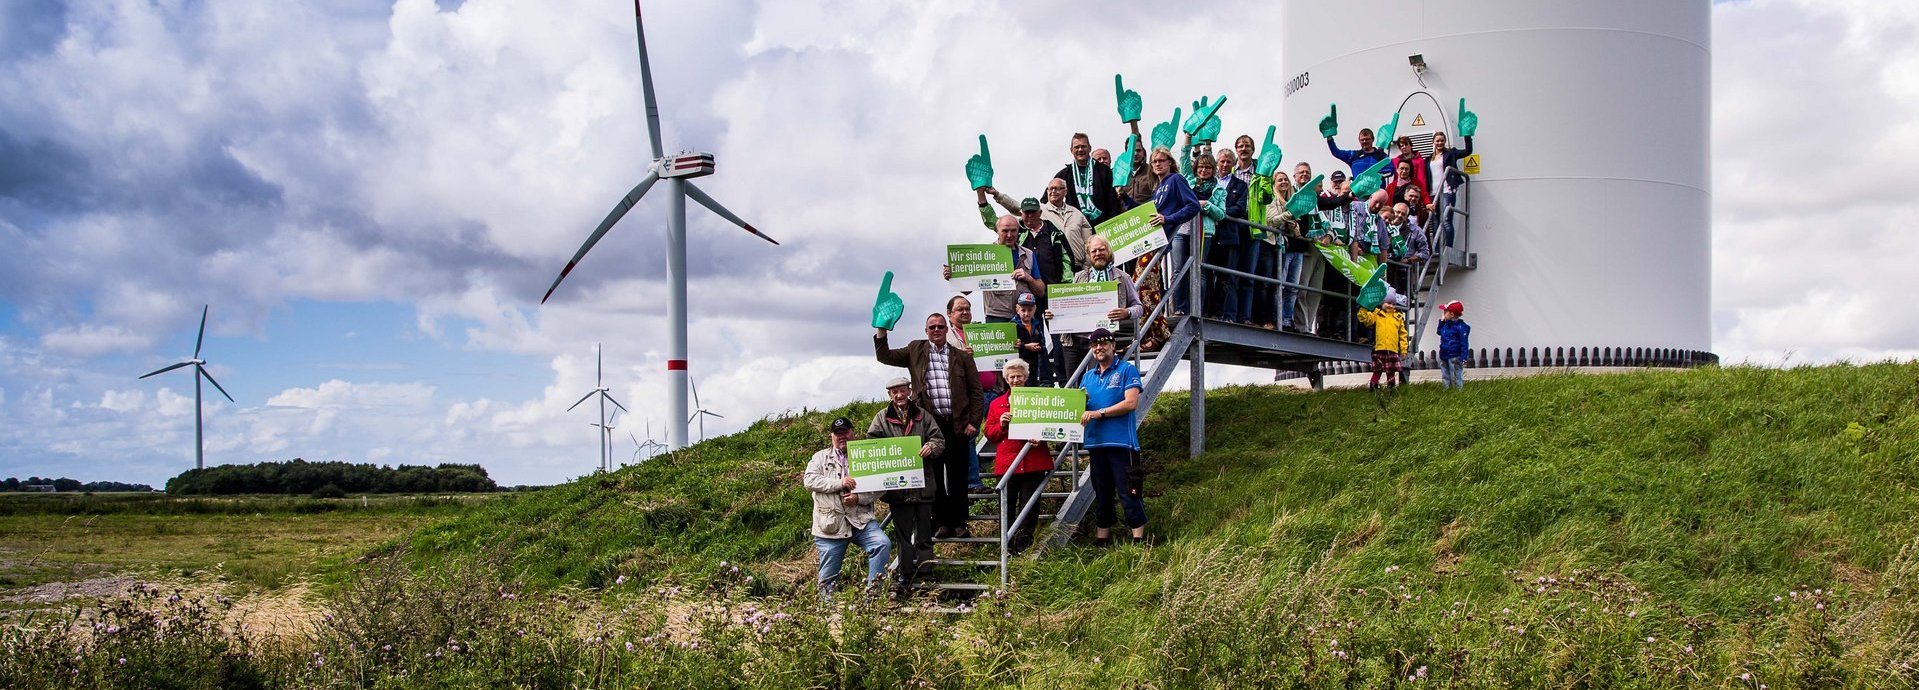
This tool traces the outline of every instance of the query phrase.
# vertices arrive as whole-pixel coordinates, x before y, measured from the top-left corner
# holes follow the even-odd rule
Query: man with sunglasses
[[[946,315],[934,312],[925,318],[925,339],[917,339],[898,349],[889,348],[887,329],[876,329],[874,344],[877,359],[881,364],[907,368],[914,398],[932,417],[946,443],[942,453],[925,461],[928,481],[937,485],[933,506],[934,538],[969,537],[967,523],[970,505],[967,495],[968,457],[984,413],[983,394],[979,374],[970,353],[950,345],[948,339],[949,326]]]

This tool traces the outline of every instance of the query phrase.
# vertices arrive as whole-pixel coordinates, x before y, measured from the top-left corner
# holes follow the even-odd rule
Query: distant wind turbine
[[[203,312],[193,356],[189,359],[157,370],[139,377],[144,379],[179,368],[190,366],[194,367],[195,375],[196,465],[196,469],[204,469],[203,412],[201,378],[213,385],[231,402],[236,402],[205,369],[205,360],[200,357],[204,339],[205,326],[210,305],[203,305]]]
[[[667,234],[669,353],[667,362],[669,414],[667,441],[669,451],[687,446],[688,418],[687,392],[689,387],[688,371],[685,200],[690,198],[726,220],[773,244],[779,243],[738,217],[688,180],[711,174],[715,171],[714,155],[702,152],[681,152],[668,157],[663,153],[659,112],[652,82],[639,2],[635,0],[636,28],[640,58],[640,78],[652,159],[647,174],[609,213],[566,265],[542,299],[544,304],[592,247],[662,178],[668,182]]]
[[[607,414],[606,403],[610,402],[621,411],[628,411],[619,402],[610,396],[609,388],[603,385],[603,347],[596,345],[596,387],[567,409],[570,412],[581,404],[597,395],[601,398],[599,422],[591,424],[600,428],[600,465],[602,469],[610,469],[611,445],[610,434],[613,427]]]
[[[696,418],[699,422],[699,427],[700,439],[704,440],[704,418],[708,416],[724,419],[723,415],[712,412],[704,408],[699,401],[697,393],[697,385],[689,380],[691,386],[693,398],[694,411],[687,421],[690,425]]]

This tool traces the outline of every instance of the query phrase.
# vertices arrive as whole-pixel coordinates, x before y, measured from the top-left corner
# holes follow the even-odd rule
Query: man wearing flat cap
[[[889,490],[879,497],[889,506],[894,539],[900,557],[896,573],[896,585],[902,594],[911,585],[921,561],[932,556],[932,504],[938,492],[932,472],[928,474],[924,488]],[[917,436],[921,443],[920,457],[925,460],[940,456],[944,451],[944,436],[923,408],[914,403],[910,379],[897,376],[887,383],[888,404],[874,415],[866,431],[868,438],[884,438]]]

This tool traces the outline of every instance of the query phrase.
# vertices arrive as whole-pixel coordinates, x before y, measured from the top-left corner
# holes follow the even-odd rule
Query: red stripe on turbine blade
[[[686,360],[673,359],[667,361],[667,371],[684,371],[688,370],[688,361]]]
[[[560,283],[566,278],[578,263],[575,261],[570,261],[563,269],[561,273],[554,283],[543,297],[541,301],[542,304],[549,299],[556,290]]]

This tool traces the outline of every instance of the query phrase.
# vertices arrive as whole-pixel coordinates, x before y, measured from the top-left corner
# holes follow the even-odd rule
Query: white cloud
[[[592,468],[594,411],[565,409],[593,386],[593,342],[607,345],[606,385],[633,410],[618,419],[619,435],[665,421],[664,186],[632,211],[543,307],[534,302],[591,229],[643,173],[646,143],[631,30],[624,13],[585,1],[472,0],[447,13],[430,0],[399,0],[384,8],[215,0],[184,4],[76,4],[59,43],[0,67],[0,133],[47,149],[0,212],[0,300],[16,308],[21,336],[0,336],[0,445],[163,477],[191,460],[192,399],[168,388],[127,390],[119,354],[139,354],[148,370],[188,354],[178,333],[211,301],[214,335],[263,334],[287,300],[394,301],[416,308],[415,327],[439,348],[514,356],[540,385],[536,393],[459,387],[430,361],[407,361],[407,381],[299,381],[258,403],[208,405],[209,452],[237,462],[298,456],[398,462],[482,461],[507,483],[548,483]],[[1123,72],[1154,118],[1200,94],[1231,93],[1225,132],[1256,132],[1278,113],[1281,90],[1246,88],[1249,79],[1280,72],[1275,48],[1202,70],[1154,51],[1113,51],[1112,36],[1136,34],[1143,14],[979,0],[925,4],[804,1],[655,4],[646,16],[667,145],[714,151],[721,171],[698,184],[783,243],[772,248],[694,206],[689,209],[690,353],[704,403],[728,417],[709,421],[708,434],[729,433],[768,413],[875,398],[889,372],[868,355],[866,313],[879,274],[891,269],[913,315],[937,309],[948,293],[933,271],[944,243],[986,239],[959,173],[980,132],[990,137],[1001,188],[1029,195],[1064,161],[1067,135],[1083,130],[1108,147],[1124,136],[1111,107],[1110,74]],[[1897,280],[1919,243],[1902,225],[1919,211],[1903,184],[1919,167],[1919,72],[1919,4],[1802,0],[1714,7],[1714,347],[1731,361],[1795,362],[1911,356],[1919,327]],[[1151,19],[1158,46],[1222,46],[1221,26],[1247,36],[1276,36],[1276,15],[1259,2],[1227,2]],[[358,352],[391,335],[353,324],[340,330]],[[1212,381],[1259,382],[1268,372],[1220,369]]]

